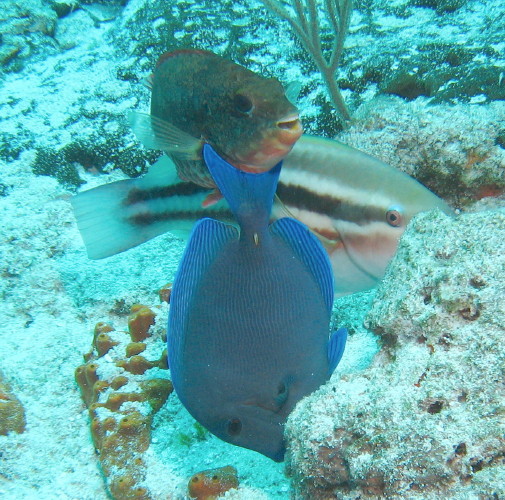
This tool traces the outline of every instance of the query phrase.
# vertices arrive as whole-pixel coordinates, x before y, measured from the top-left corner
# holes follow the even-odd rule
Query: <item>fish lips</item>
[[[296,142],[303,133],[303,128],[301,122],[297,113],[288,115],[280,120],[276,122],[275,126],[265,131],[259,145],[242,154],[237,155],[239,169],[247,172],[260,173],[271,169],[289,153]]]

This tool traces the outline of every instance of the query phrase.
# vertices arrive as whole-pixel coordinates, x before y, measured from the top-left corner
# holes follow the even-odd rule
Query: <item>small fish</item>
[[[303,135],[284,160],[277,189],[278,202],[274,204],[273,217],[292,216],[303,222],[319,237],[330,257],[335,278],[336,295],[344,295],[374,287],[382,276],[389,261],[396,251],[398,241],[409,221],[417,213],[437,208],[448,214],[452,212],[446,203],[409,176],[362,152],[336,141]],[[180,180],[173,164],[168,157],[162,157],[143,178],[120,181],[80,193],[72,199],[75,215],[90,258],[99,259],[124,251],[168,231],[187,237],[195,221],[205,216],[231,222],[233,217],[226,202],[222,200],[211,206],[204,206],[211,190]]]
[[[326,253],[318,241],[306,227],[294,219],[284,218],[268,225],[280,164],[266,173],[256,174],[239,171],[220,158],[209,145],[204,145],[205,160],[217,185],[228,202],[241,229],[209,218],[198,221],[193,230],[177,272],[172,291],[168,330],[168,355],[173,385],[181,401],[196,420],[224,441],[257,451],[277,461],[283,460],[285,449],[283,430],[288,415],[299,400],[316,389],[327,380],[342,356],[347,336],[346,330],[339,330],[328,340],[329,324],[334,295],[331,268]]]
[[[277,164],[291,149],[303,132],[297,108],[289,101],[280,82],[273,78],[265,78],[241,66],[208,51],[192,49],[183,49],[164,54],[159,58],[156,68],[148,83],[152,90],[150,115],[136,112],[130,114],[130,122],[135,133],[146,147],[164,150],[174,160],[180,179],[206,187],[216,187],[203,161],[201,152],[204,143],[208,143],[225,159],[239,169],[256,172],[267,170]],[[216,201],[216,197],[210,197],[209,203]]]

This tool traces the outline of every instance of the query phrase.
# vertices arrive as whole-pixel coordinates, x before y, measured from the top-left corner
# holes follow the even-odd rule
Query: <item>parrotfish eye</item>
[[[228,421],[227,426],[227,431],[230,436],[238,436],[240,433],[242,429],[242,424],[239,418],[233,418]]]
[[[392,207],[386,213],[386,220],[389,225],[393,227],[398,227],[402,225],[403,223],[403,216],[401,212],[398,208]]]
[[[250,98],[243,94],[239,93],[234,95],[233,101],[235,109],[241,113],[248,114],[252,112],[253,108],[253,103]]]

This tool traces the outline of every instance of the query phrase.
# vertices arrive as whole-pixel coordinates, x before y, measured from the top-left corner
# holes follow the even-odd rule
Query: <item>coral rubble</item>
[[[378,290],[366,320],[367,325],[380,339],[383,347],[366,370],[340,378],[334,376],[331,382],[299,404],[287,423],[287,435],[289,443],[288,468],[294,480],[295,498],[326,499],[389,498],[430,499],[505,498],[505,344],[504,271],[505,267],[505,211],[496,210],[451,218],[438,213],[422,214],[415,219],[402,238],[398,252]]]
[[[171,382],[167,378],[167,366],[164,336],[165,332],[155,325],[155,313],[147,306],[133,305],[128,321],[129,333],[117,331],[107,323],[98,323],[95,327],[92,352],[84,356],[86,363],[76,368],[75,377],[80,388],[82,397],[89,410],[92,438],[112,496],[117,499],[152,499],[149,489],[142,485],[147,471],[143,455],[150,445],[152,417],[163,405],[173,389]]]
[[[11,388],[0,371],[0,435],[6,435],[10,432],[23,433],[25,429],[26,422],[24,409],[20,401],[12,392]]]

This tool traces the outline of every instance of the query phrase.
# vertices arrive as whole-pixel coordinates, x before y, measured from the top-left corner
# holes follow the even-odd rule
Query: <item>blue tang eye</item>
[[[240,419],[236,418],[233,418],[228,421],[227,426],[227,432],[230,436],[234,436],[234,437],[239,435],[242,429],[242,424]]]

